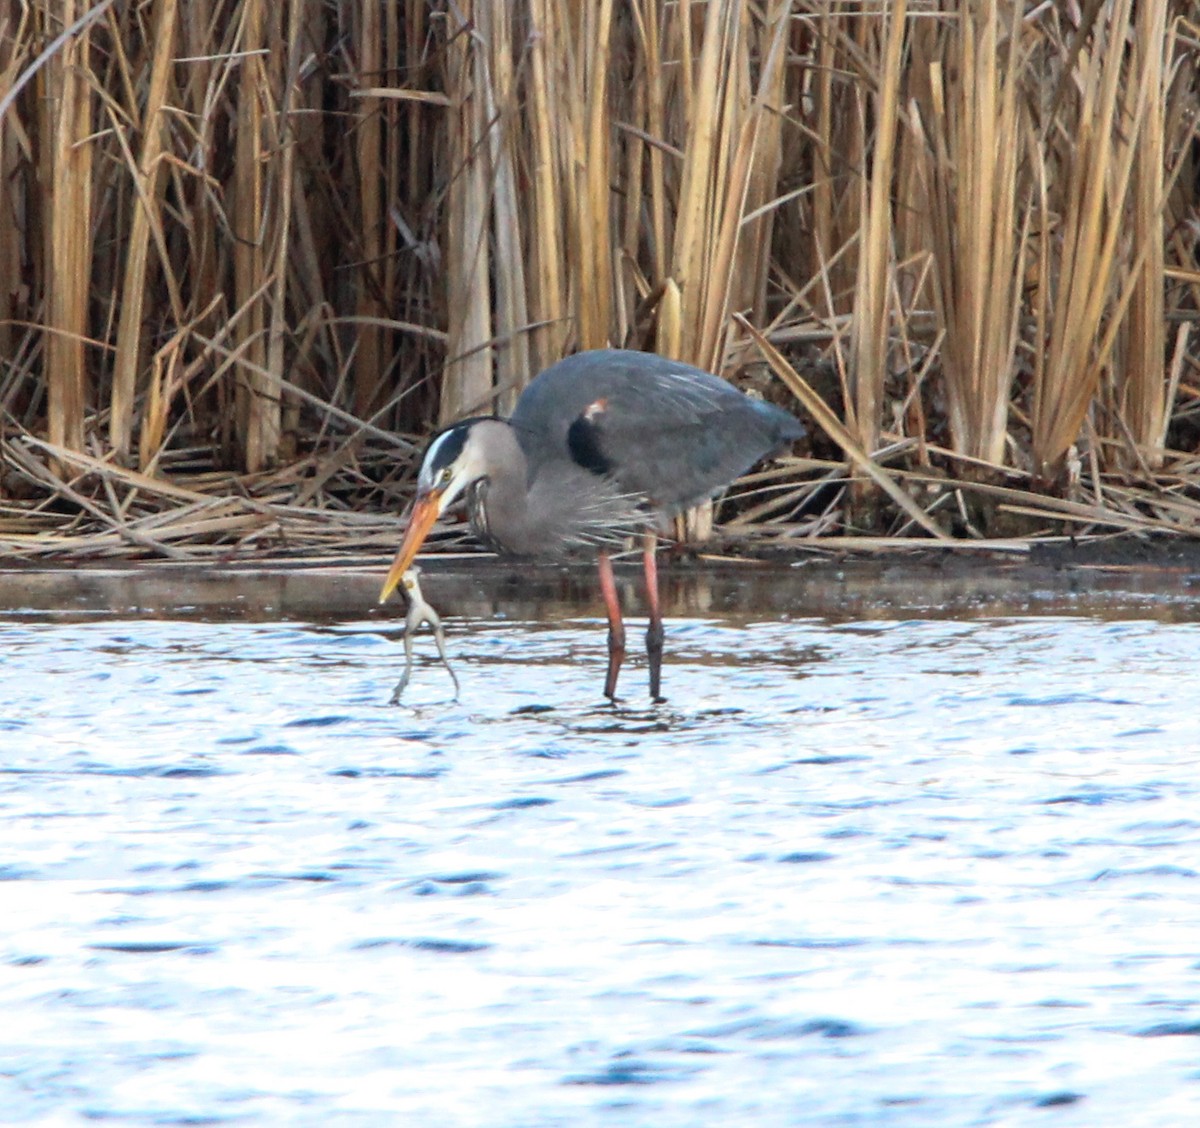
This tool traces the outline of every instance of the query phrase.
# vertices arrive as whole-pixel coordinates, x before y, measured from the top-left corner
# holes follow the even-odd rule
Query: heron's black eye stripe
[[[433,435],[426,448],[422,461],[423,473],[427,471],[430,476],[435,476],[442,468],[452,465],[461,455],[471,433],[476,424],[487,421],[494,421],[495,416],[473,416],[449,425]]]
[[[580,466],[595,474],[602,476],[610,474],[614,468],[613,464],[604,454],[600,447],[600,436],[599,429],[587,416],[580,416],[571,423],[567,433],[567,446],[572,459]]]

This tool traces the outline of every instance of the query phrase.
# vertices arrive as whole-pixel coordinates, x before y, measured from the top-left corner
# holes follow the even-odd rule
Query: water
[[[1200,1116],[1200,724],[1200,623],[1056,615],[943,619],[779,619],[775,613],[686,617],[668,624],[665,707],[644,707],[645,668],[625,669],[621,707],[600,705],[604,632],[595,620],[450,619],[448,644],[464,688],[458,702],[426,636],[403,707],[386,707],[402,653],[377,620],[328,623],[10,616],[0,624],[6,691],[0,709],[0,1111],[3,1124],[576,1125],[1187,1125]]]

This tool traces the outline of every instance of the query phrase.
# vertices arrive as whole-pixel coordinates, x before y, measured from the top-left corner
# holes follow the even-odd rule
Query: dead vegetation
[[[325,0],[113,3],[109,0],[0,0],[0,559],[39,560],[158,556],[202,560],[388,553],[420,436],[438,421],[510,406],[527,377],[571,349],[613,345],[657,350],[723,373],[808,415],[812,447],[740,484],[721,510],[725,540],[791,547],[931,540],[1019,545],[1039,536],[1200,532],[1200,29],[1190,2],[934,0],[633,0],[338,4]]]

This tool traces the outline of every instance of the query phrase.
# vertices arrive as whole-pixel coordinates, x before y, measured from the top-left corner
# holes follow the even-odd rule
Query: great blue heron
[[[599,577],[609,625],[605,696],[615,700],[616,682],[625,651],[625,631],[609,554],[632,536],[641,536],[649,623],[646,635],[651,697],[659,701],[663,631],[655,559],[656,535],[668,519],[716,494],[761,459],[786,447],[805,433],[799,421],[779,407],[747,397],[724,380],[692,366],[652,354],[625,350],[601,350],[578,353],[551,366],[534,378],[520,396],[511,418],[472,417],[445,428],[430,441],[419,472],[416,499],[403,540],[381,590],[382,604],[400,582],[438,517],[465,493],[471,524],[481,540],[502,553],[558,557],[586,548],[598,553]]]

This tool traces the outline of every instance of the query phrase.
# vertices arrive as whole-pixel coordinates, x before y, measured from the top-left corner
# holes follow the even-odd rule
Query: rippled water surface
[[[404,707],[386,706],[402,652],[375,621],[339,624],[29,619],[0,622],[6,688],[0,708],[0,1106],[2,1123],[394,1125],[1180,1125],[1200,1123],[1200,624],[1047,617],[962,621],[675,620],[668,626],[667,705],[644,708],[645,669],[625,670],[623,706],[599,705],[604,635],[595,621],[450,623],[449,647],[464,688],[458,702],[426,636]]]

